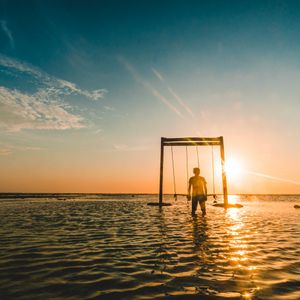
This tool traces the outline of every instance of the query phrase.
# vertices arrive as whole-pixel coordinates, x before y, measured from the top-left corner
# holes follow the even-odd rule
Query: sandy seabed
[[[169,202],[173,202],[173,206],[161,208],[147,206],[147,202],[156,201],[158,197],[145,195],[125,196],[81,195],[76,197],[68,196],[43,197],[22,199],[17,198],[0,200],[0,299],[201,299],[300,299],[300,211],[293,206],[300,203],[300,196],[231,196],[231,199],[244,205],[243,209],[230,209],[226,211],[212,206],[212,198],[207,203],[207,216],[203,218],[200,212],[192,219],[190,203],[182,197],[175,202],[169,197]]]

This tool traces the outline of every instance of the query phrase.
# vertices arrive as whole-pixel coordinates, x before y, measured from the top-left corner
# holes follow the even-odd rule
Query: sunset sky
[[[300,1],[78,1],[0,1],[0,192],[158,192],[159,152],[160,137],[207,136],[224,136],[226,158],[238,164],[240,168],[238,174],[234,173],[228,178],[229,193],[300,193]],[[174,149],[177,185],[180,193],[186,190],[185,149]],[[202,175],[207,177],[209,192],[212,188],[211,148],[200,147],[199,151]],[[170,149],[166,149],[165,192],[172,192],[172,182]],[[189,174],[197,163],[196,148],[189,148]],[[219,192],[220,172],[216,167],[216,185]],[[214,149],[216,164],[219,165],[219,151]]]

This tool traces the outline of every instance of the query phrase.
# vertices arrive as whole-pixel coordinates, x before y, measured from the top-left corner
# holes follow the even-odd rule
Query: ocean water
[[[203,218],[200,212],[193,218],[190,213],[191,205],[181,196],[176,202],[169,195],[165,199],[174,205],[162,208],[147,206],[147,202],[157,200],[157,196],[141,195],[48,195],[2,195],[0,201],[0,299],[262,299],[300,299],[300,210],[294,208],[294,204],[300,204],[300,196],[231,196],[231,201],[237,201],[245,206],[240,209],[230,209],[226,211],[212,206],[212,198],[207,203],[207,216]]]

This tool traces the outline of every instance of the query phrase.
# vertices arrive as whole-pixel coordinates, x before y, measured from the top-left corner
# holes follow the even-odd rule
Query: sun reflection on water
[[[232,270],[232,277],[236,282],[242,292],[241,293],[241,299],[252,299],[255,293],[259,288],[255,285],[254,277],[257,267],[251,264],[251,251],[250,247],[247,242],[249,235],[249,230],[247,230],[246,226],[241,217],[242,212],[238,209],[230,209],[226,211],[227,223],[227,235],[229,252],[228,253],[228,262]],[[229,203],[237,203],[240,197],[231,195],[229,198]]]
[[[238,201],[240,197],[237,195],[228,195],[228,203],[231,204],[236,204]]]

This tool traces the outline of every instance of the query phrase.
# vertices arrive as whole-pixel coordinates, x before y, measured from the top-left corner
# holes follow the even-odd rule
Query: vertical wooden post
[[[221,157],[222,175],[223,192],[224,200],[224,207],[226,208],[228,205],[228,197],[227,182],[225,166],[225,158],[224,147],[224,143],[223,136],[221,136],[220,139],[220,153]]]
[[[165,138],[161,137],[161,141],[160,156],[160,174],[159,191],[159,205],[162,205],[163,199],[163,174],[164,156],[164,139]]]

